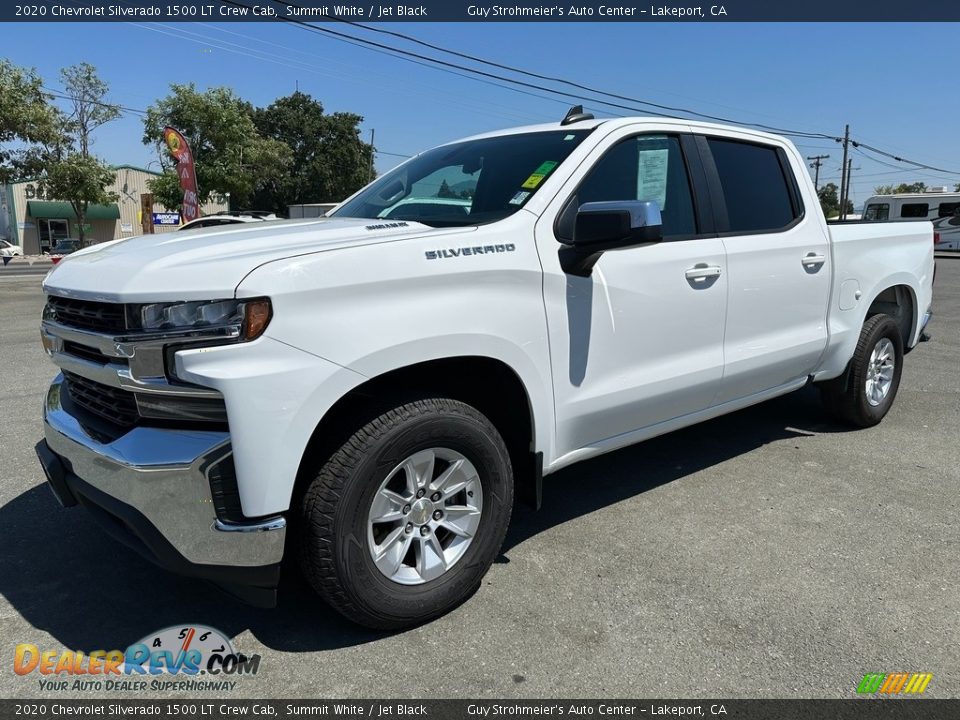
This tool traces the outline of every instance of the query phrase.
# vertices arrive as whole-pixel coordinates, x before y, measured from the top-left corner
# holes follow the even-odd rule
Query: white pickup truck
[[[168,569],[210,580],[252,603],[275,602],[282,558],[293,553],[311,586],[333,607],[359,623],[385,629],[417,624],[452,609],[478,587],[504,540],[516,494],[539,502],[542,477],[573,463],[817,383],[835,416],[860,427],[875,424],[889,411],[897,391],[906,350],[919,343],[930,315],[934,266],[931,223],[826,224],[802,157],[787,139],[750,130],[661,118],[598,120],[573,109],[562,122],[490,133],[428,150],[389,172],[318,220],[241,225],[120,240],[75,252],[46,276],[42,341],[60,371],[45,398],[45,439],[36,446],[50,484],[62,505],[84,504],[118,538]]]

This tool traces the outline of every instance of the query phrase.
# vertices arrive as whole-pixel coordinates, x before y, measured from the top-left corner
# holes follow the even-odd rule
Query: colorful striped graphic
[[[857,694],[873,694],[877,693],[890,695],[895,694],[922,694],[933,677],[931,673],[869,673],[864,675],[856,690]]]

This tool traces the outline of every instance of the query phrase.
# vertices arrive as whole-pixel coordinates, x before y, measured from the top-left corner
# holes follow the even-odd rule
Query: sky
[[[861,152],[853,152],[853,199],[858,209],[878,184],[921,181],[932,187],[960,183],[960,142],[957,135],[960,95],[955,90],[956,25],[948,24],[824,24],[478,23],[394,23],[381,26],[451,49],[623,95],[743,121],[840,136],[849,122],[853,138],[898,155],[957,173],[947,174],[907,168],[886,158],[897,170]],[[109,100],[139,110],[168,93],[170,83],[195,82],[201,89],[223,85],[260,107],[299,88],[322,102],[326,110],[360,113],[365,141],[374,129],[378,171],[385,171],[409,155],[448,140],[505,127],[560,120],[575,99],[538,97],[422,66],[351,45],[291,25],[267,21],[259,23],[34,23],[0,24],[1,54],[16,64],[35,67],[50,88],[60,88],[59,68],[83,61],[93,63],[110,86]],[[155,149],[142,144],[142,117],[130,111],[98,132],[93,151],[111,163],[157,167]],[[828,139],[794,139],[804,156],[830,154],[821,171],[821,182],[839,182],[842,148]],[[632,113],[585,101],[598,116]],[[367,33],[368,38],[425,52],[422,48]]]

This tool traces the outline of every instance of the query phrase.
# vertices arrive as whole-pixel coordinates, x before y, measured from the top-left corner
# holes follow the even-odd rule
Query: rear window
[[[869,221],[885,221],[889,220],[889,203],[871,203],[866,208],[863,219]]]
[[[783,229],[794,221],[800,214],[794,206],[794,195],[783,169],[777,148],[736,141],[709,138],[708,143],[721,181],[729,223],[729,231],[734,233],[773,232]]]
[[[929,205],[926,203],[906,203],[901,206],[900,216],[904,218],[926,218],[929,211]]]

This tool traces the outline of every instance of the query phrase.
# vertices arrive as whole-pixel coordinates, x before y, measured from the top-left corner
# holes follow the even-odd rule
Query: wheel
[[[377,629],[396,629],[415,625],[445,613],[464,601],[478,586],[499,551],[509,523],[513,501],[513,476],[507,447],[493,424],[473,407],[451,399],[427,398],[396,405],[361,427],[319,467],[304,494],[302,504],[301,566],[308,582],[325,601],[354,622]]]
[[[843,375],[822,385],[821,390],[825,405],[838,419],[859,427],[868,427],[878,424],[888,412],[893,403],[900,383],[903,361],[903,343],[898,324],[888,315],[881,314],[870,317],[864,324],[853,357]]]

